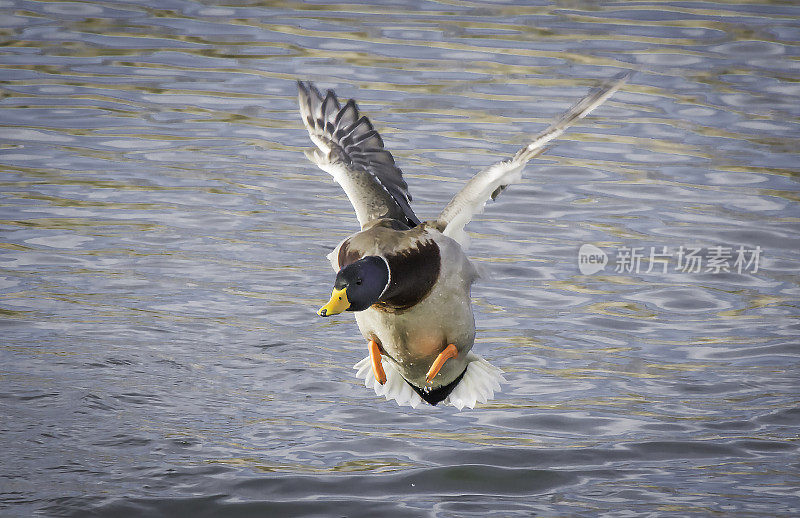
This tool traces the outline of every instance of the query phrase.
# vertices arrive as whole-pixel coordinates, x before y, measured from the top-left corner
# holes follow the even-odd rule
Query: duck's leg
[[[438,373],[444,364],[449,359],[458,357],[458,351],[454,344],[449,344],[437,357],[430,368],[426,375],[426,379],[429,383]]]
[[[382,385],[386,383],[387,379],[381,362],[381,354],[380,349],[375,340],[370,340],[368,346],[374,375],[377,382]]]

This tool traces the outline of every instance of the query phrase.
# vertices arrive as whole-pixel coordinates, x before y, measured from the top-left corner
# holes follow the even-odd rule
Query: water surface
[[[782,2],[539,2],[516,6],[479,2],[347,3],[140,1],[70,2],[7,0],[0,3],[0,420],[0,512],[12,516],[322,515],[489,516],[703,515],[792,516],[800,513],[798,490],[798,263],[800,256],[797,138],[800,134],[800,8]],[[307,79],[360,101],[405,172],[420,218],[434,218],[458,187],[480,168],[510,155],[597,82],[623,71],[634,72],[628,85],[527,168],[525,182],[509,189],[471,224],[471,255],[489,274],[473,291],[478,333],[475,350],[506,371],[509,382],[495,400],[474,410],[398,408],[360,385],[351,368],[367,351],[352,318],[317,319],[334,277],[324,255],[358,226],[343,192],[301,154],[311,144],[297,114],[295,79]],[[708,259],[715,246],[731,250],[727,272],[676,270],[680,247]],[[578,269],[578,248],[589,242],[609,256],[605,270],[585,276]],[[734,267],[737,248],[761,251],[757,267]],[[625,268],[624,253],[638,248],[641,268]],[[665,247],[670,255],[667,267],[649,257]]]

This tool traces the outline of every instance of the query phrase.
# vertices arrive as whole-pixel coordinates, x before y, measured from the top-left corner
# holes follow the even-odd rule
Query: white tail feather
[[[469,352],[467,356],[468,363],[466,371],[463,377],[443,403],[452,405],[460,410],[465,407],[474,408],[477,403],[485,403],[494,398],[494,393],[501,391],[501,383],[507,383],[502,375],[502,371],[475,353]],[[376,382],[370,357],[368,356],[354,365],[356,377],[364,380],[365,387],[373,389],[378,396],[383,396],[387,400],[394,400],[401,406],[409,406],[416,408],[425,402],[405,380],[391,361],[382,357],[382,363],[387,380],[383,386]]]

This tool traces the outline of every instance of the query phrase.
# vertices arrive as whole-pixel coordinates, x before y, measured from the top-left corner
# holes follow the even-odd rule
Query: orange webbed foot
[[[454,344],[449,344],[437,357],[430,368],[426,375],[426,379],[429,383],[438,373],[447,360],[458,356],[458,351]]]
[[[370,340],[368,347],[374,375],[377,382],[382,385],[386,383],[387,379],[381,362],[381,352],[379,347],[375,340]]]

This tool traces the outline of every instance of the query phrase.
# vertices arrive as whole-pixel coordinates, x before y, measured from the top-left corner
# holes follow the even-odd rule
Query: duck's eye
[[[355,284],[357,285],[361,285],[362,283],[362,278],[361,280],[360,278],[356,280]]]

